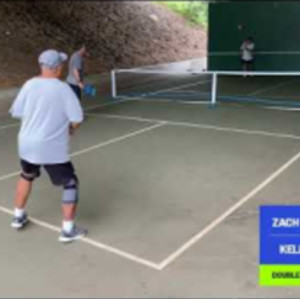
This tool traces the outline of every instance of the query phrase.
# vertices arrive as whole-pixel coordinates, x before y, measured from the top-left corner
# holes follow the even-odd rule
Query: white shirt
[[[248,43],[244,42],[241,47],[242,55],[241,55],[243,60],[245,61],[249,61],[253,60],[254,55],[253,52],[255,47],[254,43]]]
[[[26,82],[20,91],[10,110],[12,117],[21,119],[21,126],[18,137],[18,146],[20,158],[30,163],[39,165],[64,163],[70,161],[69,152],[69,127],[70,123],[79,123],[83,121],[83,112],[80,104],[75,94],[67,84],[57,79],[36,77]]]

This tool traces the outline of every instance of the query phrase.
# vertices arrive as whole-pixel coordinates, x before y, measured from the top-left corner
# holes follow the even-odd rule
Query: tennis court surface
[[[5,113],[10,101],[2,101],[0,120],[1,145],[0,150],[0,224],[1,246],[0,297],[222,297],[298,298],[300,293],[298,288],[262,288],[258,282],[259,257],[258,208],[264,204],[299,204],[300,140],[300,115],[297,109],[281,109],[270,105],[222,102],[212,108],[201,101],[185,101],[186,98],[170,100],[134,95],[111,100],[100,93],[101,97],[83,100],[87,119],[72,140],[72,158],[81,182],[78,224],[89,229],[88,237],[70,245],[63,245],[57,242],[61,223],[60,200],[60,190],[53,187],[45,174],[36,182],[28,207],[32,222],[24,231],[16,232],[10,228],[12,201],[19,170],[16,146],[16,141],[19,125]],[[258,85],[253,84],[250,92],[262,98],[272,90],[281,100],[297,86],[293,80],[276,78]],[[103,77],[92,77],[91,82],[105,84],[108,79]],[[238,80],[254,82],[254,78],[249,77]],[[230,84],[222,83],[226,91]],[[154,82],[150,80],[146,83],[153,86]],[[294,85],[288,88],[284,83]]]

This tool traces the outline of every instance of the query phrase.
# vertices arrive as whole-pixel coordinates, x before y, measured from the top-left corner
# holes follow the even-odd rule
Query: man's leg
[[[254,64],[254,60],[251,60],[249,63],[249,69],[250,71],[254,71],[255,69]]]
[[[31,164],[25,161],[21,161],[22,171],[21,178],[18,180],[14,202],[14,218],[12,222],[12,227],[20,229],[24,227],[27,222],[27,216],[25,212],[25,208],[26,204],[31,192],[32,188],[33,180],[40,175],[39,166]]]
[[[26,205],[28,198],[31,192],[32,186],[32,181],[29,181],[21,177],[18,182],[17,184],[16,195],[14,200],[14,204],[15,208],[20,209],[24,209]]]
[[[67,204],[62,203],[62,208],[63,220],[66,221],[74,221],[76,213],[77,205],[78,204]]]
[[[62,231],[61,235],[59,239],[62,242],[70,242],[78,239],[86,234],[86,230],[79,229],[75,225],[75,221],[76,211],[78,200],[78,187],[79,185],[77,177],[76,177],[74,168],[71,162],[53,165],[47,165],[45,168],[49,175],[54,185],[63,187],[62,202],[62,212],[63,216],[62,227]]]
[[[66,232],[70,232],[74,229],[75,225],[75,219],[77,206],[78,198],[78,180],[75,174],[72,174],[68,180],[68,182],[63,184],[62,205],[62,211],[63,217],[62,230]]]
[[[62,232],[59,239],[60,241],[65,243],[74,241],[86,235],[87,231],[79,228],[75,226],[75,219],[78,200],[78,193],[79,193],[78,189],[79,185],[78,180],[74,173],[67,183],[65,183],[63,187],[62,204],[63,221],[62,224]]]
[[[244,77],[248,76],[246,75],[247,69],[247,65],[245,61],[242,61],[242,67],[243,73],[244,71],[243,77]]]

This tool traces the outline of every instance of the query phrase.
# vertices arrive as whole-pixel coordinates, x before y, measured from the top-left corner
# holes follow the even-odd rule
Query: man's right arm
[[[22,118],[23,114],[24,106],[25,99],[26,101],[27,92],[26,83],[21,89],[18,94],[11,107],[9,111],[9,112],[13,118]]]
[[[84,86],[82,80],[81,76],[80,71],[82,67],[82,61],[80,57],[79,56],[75,56],[74,58],[74,62],[73,69],[72,71],[75,78],[77,82],[77,83],[82,90]]]
[[[76,68],[73,69],[73,74],[77,82],[78,85],[82,90],[84,86],[80,76],[80,73],[78,69]]]
[[[69,129],[70,135],[73,135],[78,128],[80,127],[81,123],[70,123]]]

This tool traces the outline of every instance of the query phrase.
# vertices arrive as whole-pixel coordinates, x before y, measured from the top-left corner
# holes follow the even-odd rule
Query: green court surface
[[[258,207],[263,204],[299,204],[298,174],[300,170],[300,116],[298,111],[276,110],[261,106],[236,105],[223,103],[212,109],[207,105],[134,99],[120,101],[95,98],[83,101],[87,117],[81,128],[72,139],[71,145],[72,158],[80,180],[80,201],[77,223],[88,228],[89,236],[73,244],[63,245],[57,241],[61,223],[60,200],[60,190],[53,187],[45,173],[36,183],[27,209],[33,221],[23,232],[16,232],[10,228],[12,201],[19,168],[16,146],[16,141],[19,125],[4,112],[0,116],[0,224],[1,246],[0,297],[141,297],[145,298],[172,297],[231,297],[296,298],[300,296],[300,291],[296,288],[260,287],[258,282],[259,258]]]

